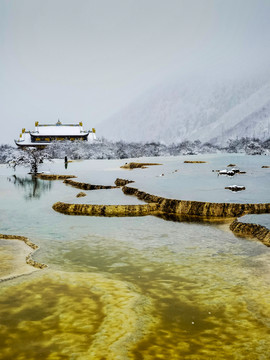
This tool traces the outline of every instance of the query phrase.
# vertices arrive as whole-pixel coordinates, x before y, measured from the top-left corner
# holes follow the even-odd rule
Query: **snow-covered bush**
[[[0,145],[0,163],[7,163],[11,157],[16,156],[18,149],[13,147],[9,145]]]

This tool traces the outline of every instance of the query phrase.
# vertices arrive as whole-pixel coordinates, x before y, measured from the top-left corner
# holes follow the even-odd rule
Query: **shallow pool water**
[[[269,359],[270,335],[270,249],[255,240],[235,237],[229,230],[229,223],[175,222],[152,216],[130,218],[115,218],[76,216],[68,216],[54,212],[51,207],[54,202],[59,201],[99,204],[134,204],[141,203],[134,197],[125,196],[120,189],[86,191],[87,197],[75,198],[79,190],[58,181],[33,181],[23,168],[14,173],[1,164],[0,169],[0,233],[22,235],[28,237],[41,248],[34,254],[35,260],[46,263],[49,267],[43,270],[0,283],[0,359],[208,359]],[[269,184],[270,169],[261,168],[268,158],[239,155],[203,155],[189,158],[185,157],[135,159],[147,162],[158,162],[164,164],[145,169],[125,170],[119,168],[128,160],[104,160],[72,162],[66,170],[62,161],[42,165],[43,170],[54,173],[78,175],[78,180],[95,184],[112,185],[117,177],[135,180],[135,184],[129,184],[152,194],[180,199],[212,201],[257,202],[269,202],[270,197]],[[231,178],[218,176],[211,170],[223,169],[231,162],[247,173]],[[233,193],[223,188],[229,184],[246,185],[246,191]],[[206,164],[184,164],[183,160],[205,160]]]

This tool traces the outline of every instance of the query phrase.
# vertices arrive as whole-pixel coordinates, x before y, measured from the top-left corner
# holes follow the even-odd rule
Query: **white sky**
[[[147,89],[170,78],[185,74],[194,74],[209,72],[214,68],[216,74],[236,74],[244,69],[253,72],[270,63],[270,0],[14,0],[0,0],[0,120],[1,124],[0,143],[12,143],[14,138],[18,138],[21,128],[33,129],[35,120],[44,123],[55,123],[59,117],[62,122],[77,122],[82,121],[87,129],[96,127],[98,136],[98,123],[118,111]]]

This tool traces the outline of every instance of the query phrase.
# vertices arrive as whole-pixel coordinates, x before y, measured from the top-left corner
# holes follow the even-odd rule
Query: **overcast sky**
[[[0,118],[1,124],[0,143],[12,143],[14,138],[18,138],[21,128],[33,129],[35,120],[44,123],[55,123],[59,117],[62,122],[76,122],[83,121],[86,128],[98,127],[100,121],[111,116],[146,90],[170,78],[188,74],[196,75],[214,69],[216,74],[236,74],[244,69],[249,72],[257,71],[270,63],[270,0],[45,0],[0,0]]]

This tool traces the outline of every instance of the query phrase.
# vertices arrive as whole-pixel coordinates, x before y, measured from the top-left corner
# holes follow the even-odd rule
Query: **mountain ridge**
[[[180,142],[186,140],[197,140],[219,144],[225,143],[230,138],[235,138],[245,136],[255,136],[261,139],[269,138],[270,104],[270,81],[268,77],[249,80],[243,79],[220,81],[209,80],[177,81],[162,85],[148,91],[117,114],[99,124],[98,131],[100,135],[110,140],[119,140],[140,142],[155,141],[166,143]]]

